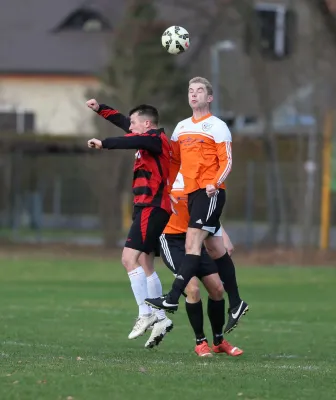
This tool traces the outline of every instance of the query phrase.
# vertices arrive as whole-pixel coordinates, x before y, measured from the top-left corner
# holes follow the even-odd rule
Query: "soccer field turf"
[[[227,336],[230,342],[244,349],[244,355],[236,358],[220,355],[205,359],[197,358],[193,352],[194,342],[182,301],[179,312],[172,316],[175,326],[158,348],[148,350],[143,347],[149,334],[132,341],[127,339],[137,313],[127,276],[119,262],[83,260],[34,259],[0,259],[0,330],[1,334],[0,353],[0,400],[73,399],[77,400],[118,399],[124,400],[178,399],[287,399],[336,399],[336,365],[336,310],[336,269],[318,268],[238,268],[238,276],[241,293],[250,306],[250,310],[236,330]],[[161,266],[157,269],[167,291],[172,278],[168,271]],[[206,333],[211,341],[210,325],[206,319]]]

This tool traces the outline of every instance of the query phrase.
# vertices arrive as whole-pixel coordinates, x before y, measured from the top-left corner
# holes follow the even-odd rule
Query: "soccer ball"
[[[178,26],[171,26],[165,30],[162,36],[162,44],[165,49],[171,54],[176,55],[181,53],[185,51],[189,48],[190,41],[189,40],[189,34],[187,30],[182,27]]]

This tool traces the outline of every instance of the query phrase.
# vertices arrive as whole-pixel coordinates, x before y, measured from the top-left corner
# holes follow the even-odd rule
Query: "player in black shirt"
[[[139,307],[139,316],[128,339],[133,339],[143,334],[153,324],[153,331],[145,347],[152,347],[160,342],[166,333],[174,327],[172,321],[166,317],[164,312],[154,312],[143,300],[152,292],[162,292],[162,287],[153,265],[154,255],[160,236],[168,221],[171,214],[171,205],[167,187],[170,159],[170,147],[169,142],[162,128],[158,128],[158,111],[154,107],[147,105],[141,105],[131,110],[128,118],[118,111],[103,104],[99,104],[94,98],[85,103],[91,109],[126,132],[123,137],[112,137],[102,140],[93,138],[88,141],[88,147],[99,149],[137,149],[134,166],[133,184],[134,204],[133,221],[122,254],[122,262],[128,273],[135,298]]]

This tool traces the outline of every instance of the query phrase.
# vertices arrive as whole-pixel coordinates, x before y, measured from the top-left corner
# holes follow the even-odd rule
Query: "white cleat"
[[[155,323],[153,327],[152,332],[149,339],[148,340],[145,345],[145,348],[152,348],[158,345],[163,339],[165,335],[173,329],[173,322],[169,319],[166,316],[165,318]]]
[[[150,326],[147,328],[147,331],[152,331],[154,326],[157,321],[155,322]]]
[[[148,316],[144,316],[138,317],[134,326],[131,332],[128,337],[128,339],[134,339],[144,334],[149,327],[157,321],[157,317],[155,313],[153,313]]]

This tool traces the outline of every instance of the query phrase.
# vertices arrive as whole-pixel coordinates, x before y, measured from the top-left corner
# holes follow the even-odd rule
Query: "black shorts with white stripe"
[[[186,234],[162,234],[160,237],[160,250],[161,256],[166,266],[172,271],[174,275],[177,275],[179,268],[182,263],[183,259],[185,255],[185,242]],[[209,256],[204,247],[203,246],[201,254],[201,260],[196,276],[197,278],[201,279],[205,276],[207,276],[218,272],[217,266],[213,260]]]
[[[186,234],[162,234],[160,237],[160,254],[162,259],[167,267],[176,275],[185,255],[185,246]]]
[[[218,189],[216,193],[213,197],[208,197],[206,193],[206,189],[198,189],[188,195],[188,207],[190,218],[189,223],[189,227],[194,228],[201,229],[209,232],[210,235],[214,235],[221,227],[220,223],[220,219],[225,203],[226,197],[226,193],[224,189]]]

